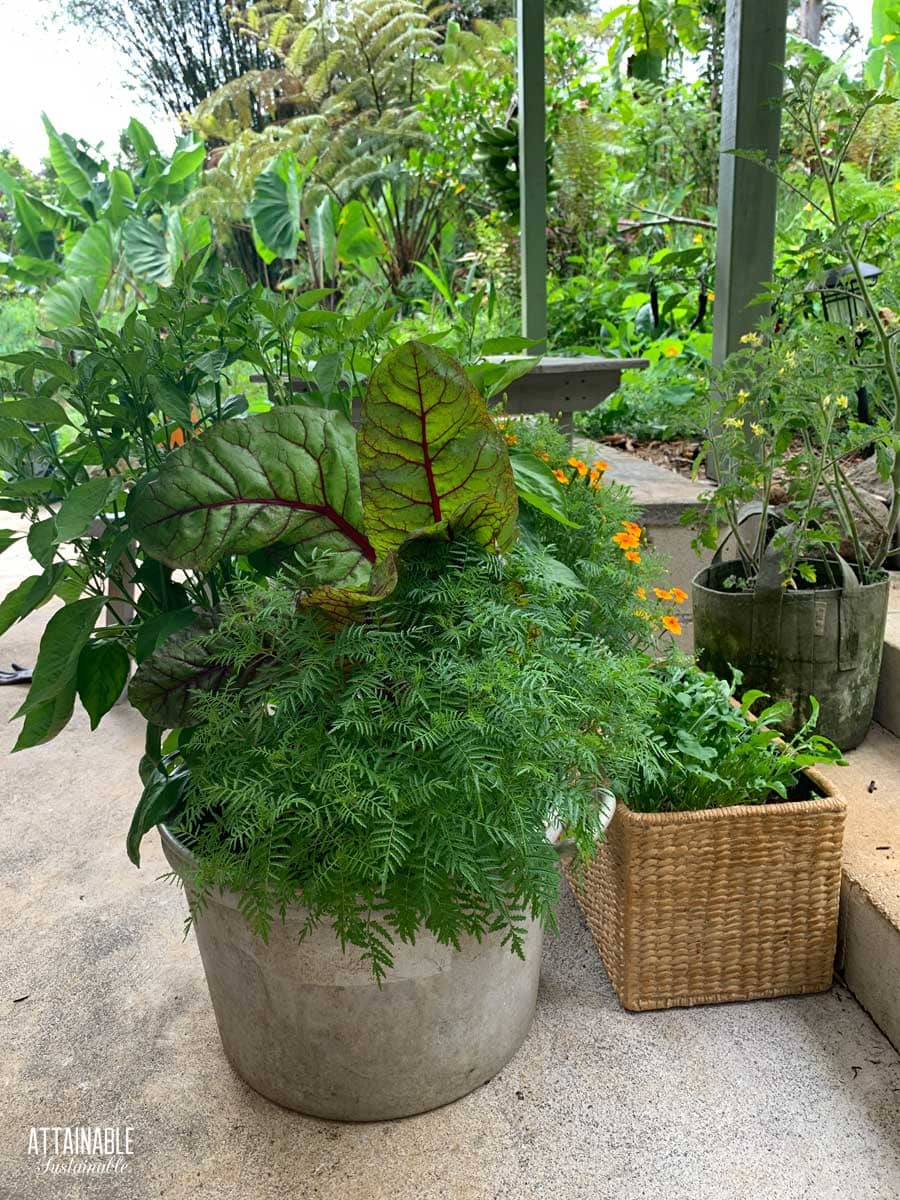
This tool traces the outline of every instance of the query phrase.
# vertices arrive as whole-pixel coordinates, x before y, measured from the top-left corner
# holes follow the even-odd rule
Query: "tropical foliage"
[[[13,207],[9,236],[11,252],[6,262],[7,278],[29,288],[45,289],[42,306],[46,324],[52,329],[74,322],[84,301],[95,311],[122,313],[159,284],[171,282],[176,267],[210,245],[211,227],[206,217],[184,218],[179,206],[199,180],[205,156],[205,147],[190,134],[180,138],[172,155],[162,154],[147,129],[134,118],[123,133],[124,161],[116,165],[67,133],[59,133],[44,115],[54,184],[41,195],[26,181],[0,169],[0,186]]]
[[[106,325],[115,324],[181,262],[208,247],[207,273],[237,266],[247,281],[290,291],[329,288],[328,307],[354,314],[381,302],[418,337],[444,333],[449,347],[464,352],[518,330],[517,132],[515,27],[508,5],[435,5],[415,0],[345,5],[279,0],[223,6],[216,0],[186,2],[184,52],[178,62],[155,0],[121,0],[103,7],[71,0],[87,22],[145,39],[129,53],[189,124],[172,156],[159,150],[135,121],[127,127],[119,153],[102,153],[48,125],[48,165],[40,177],[25,178],[10,165],[0,177],[6,211],[4,287],[40,300],[43,329],[71,324],[83,298]],[[546,49],[550,267],[548,286],[551,350],[649,357],[652,366],[588,421],[589,430],[668,437],[696,431],[696,410],[705,404],[715,290],[713,259],[724,31],[724,0],[627,0],[596,14],[569,3],[548,7]],[[865,115],[842,162],[839,180],[853,220],[866,222],[868,259],[889,268],[897,233],[893,212],[900,161],[900,118],[892,106],[873,106]],[[820,280],[835,261],[819,194],[801,199],[816,152],[807,132],[786,127],[775,274],[780,296]],[[896,88],[896,15],[891,4],[878,0],[873,9],[873,42],[864,61],[833,61],[809,43],[791,42],[789,60],[818,70],[817,122],[823,147],[832,143],[855,108],[856,75],[890,93]],[[826,33],[839,17],[823,9]],[[175,86],[191,98],[174,100]]]

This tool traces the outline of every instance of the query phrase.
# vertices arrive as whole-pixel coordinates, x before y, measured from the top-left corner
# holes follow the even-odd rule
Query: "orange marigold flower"
[[[637,523],[629,521],[622,521],[621,524],[624,529],[631,534],[638,537],[642,534],[642,527]]]
[[[645,588],[642,586],[638,586],[635,593],[638,598],[645,601],[647,597]]]
[[[589,473],[589,480],[591,484],[598,483],[601,477],[601,472],[595,469],[591,469]]]
[[[676,636],[681,635],[682,631],[682,627],[678,618],[673,615],[667,615],[662,618],[662,625],[667,631]]]
[[[631,550],[625,553],[625,558],[629,561],[638,565],[641,561],[641,555],[635,551]]]
[[[598,471],[602,473],[609,469],[609,464],[602,460],[597,460],[591,465]]]
[[[561,469],[555,469],[552,473],[561,484],[568,484],[570,481],[565,472]]]
[[[621,532],[614,535],[611,540],[623,550],[629,550],[636,549],[639,544],[639,537],[634,534],[627,532]]]
[[[515,446],[518,442],[518,437],[514,434],[507,433],[504,435],[506,441],[508,445]]]
[[[670,590],[666,590],[654,587],[654,593],[658,600],[662,600],[669,601],[673,599],[673,594]]]
[[[567,464],[572,467],[575,468],[579,476],[583,477],[589,472],[586,464],[584,461],[574,457],[567,458]]]
[[[687,600],[688,594],[680,588],[674,587],[671,591],[671,598],[675,603],[680,604]]]
[[[550,455],[546,451],[539,450],[535,451],[536,456],[545,462],[549,462]]]

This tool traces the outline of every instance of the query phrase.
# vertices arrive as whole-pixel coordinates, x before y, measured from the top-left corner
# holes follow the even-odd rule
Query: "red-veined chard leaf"
[[[201,620],[172,634],[137,669],[128,687],[128,700],[149,722],[162,728],[186,728],[196,723],[191,714],[191,693],[196,690],[215,691],[234,673],[228,664],[215,661],[208,644],[211,623],[207,620]]]
[[[328,550],[326,583],[349,585],[365,583],[376,554],[365,534],[352,426],[341,414],[333,411],[292,406],[252,415],[248,419],[222,422],[168,456],[156,475],[147,477],[132,491],[127,510],[130,526],[146,552],[169,566],[206,570],[226,554],[247,554],[278,542],[306,550]]]
[[[481,396],[458,362],[440,348],[413,340],[388,352],[373,372],[363,406],[358,438],[359,464],[367,535],[379,556],[397,548],[416,530],[439,524],[480,497],[490,497],[490,504],[482,500],[470,511],[470,531],[484,545],[503,550],[513,542],[516,530],[517,496],[505,440],[489,415]]]

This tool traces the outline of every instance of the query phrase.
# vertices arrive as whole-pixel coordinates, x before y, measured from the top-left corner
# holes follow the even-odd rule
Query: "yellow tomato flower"
[[[886,33],[881,37],[880,41],[882,45],[890,44],[892,42],[897,39],[897,35],[893,33]]]
[[[750,345],[756,347],[760,346],[762,342],[760,335],[754,331],[755,332],[748,332],[741,336],[740,341],[741,344]]]
[[[748,391],[742,388],[738,391],[736,396],[738,404],[742,405],[748,400],[750,395]]]
[[[672,598],[675,603],[680,604],[687,600],[688,594],[678,587],[674,587],[671,591]]]
[[[832,402],[832,398],[830,394],[826,395],[822,398],[822,405],[823,409],[828,409]]]
[[[703,237],[702,233],[697,232],[699,233],[695,234],[692,240],[695,245],[703,243]]]
[[[840,394],[835,399],[836,406],[843,409],[847,409],[849,402],[848,397],[844,394]]]
[[[728,417],[723,420],[723,425],[727,427],[739,430],[744,428],[744,422],[743,418]]]
[[[707,292],[707,299],[710,303],[715,301],[715,293],[712,289]]]
[[[763,427],[759,423],[751,422],[750,428],[754,435],[760,437],[764,435],[765,431]]]
[[[662,617],[662,625],[668,632],[676,636],[681,635],[682,631],[682,627],[678,618],[673,615],[667,615]]]

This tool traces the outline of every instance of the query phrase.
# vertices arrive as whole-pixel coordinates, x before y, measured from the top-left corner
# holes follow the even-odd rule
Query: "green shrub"
[[[29,296],[0,296],[0,354],[10,354],[35,347],[38,343],[38,311],[36,302]]]
[[[696,435],[703,426],[698,413],[699,404],[709,391],[704,372],[682,358],[662,358],[643,371],[623,371],[621,385],[615,393],[591,411],[576,416],[576,426],[588,436],[597,437],[615,433],[623,433],[639,439],[671,440]]]
[[[791,739],[783,741],[776,726],[792,711],[789,700],[769,705],[754,719],[750,714],[751,707],[766,697],[761,691],[746,691],[738,707],[732,700],[742,676],[736,670],[729,682],[703,672],[685,660],[674,660],[652,673],[658,690],[654,701],[645,709],[641,739],[643,753],[633,780],[623,780],[618,793],[635,812],[696,810],[741,804],[760,804],[775,800],[804,798],[800,772],[806,767],[824,763],[845,764],[840,752],[831,741],[814,733],[819,708],[811,698],[811,717]]]
[[[360,948],[378,974],[390,963],[393,939],[411,940],[422,925],[447,944],[495,929],[519,952],[527,913],[551,924],[558,890],[557,855],[544,834],[547,823],[564,824],[587,855],[601,826],[595,784],[615,766],[620,773],[633,758],[634,715],[648,686],[642,657],[614,656],[582,629],[577,594],[547,578],[543,556],[519,546],[504,561],[467,541],[411,542],[402,553],[401,578],[395,593],[364,621],[335,628],[317,609],[297,609],[298,576],[238,587],[223,608],[218,629],[208,638],[208,652],[233,668],[234,678],[255,670],[253,681],[196,698],[201,724],[181,740],[192,783],[175,831],[200,859],[196,884],[202,896],[221,886],[236,893],[250,925],[263,937],[281,909],[301,897],[313,923],[332,918],[342,941]]]

